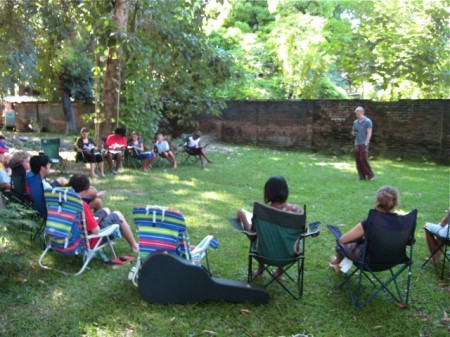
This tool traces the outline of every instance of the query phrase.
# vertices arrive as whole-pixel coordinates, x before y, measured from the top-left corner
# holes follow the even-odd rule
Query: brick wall
[[[351,127],[355,116],[354,111],[357,106],[364,106],[367,115],[374,122],[374,132],[371,144],[371,154],[389,157],[418,158],[425,157],[439,162],[448,163],[450,152],[450,100],[403,100],[395,102],[377,102],[365,100],[260,100],[256,101],[229,101],[227,108],[220,117],[201,115],[198,119],[201,130],[221,141],[230,142],[237,144],[251,144],[279,148],[318,150],[339,153],[351,153],[353,141],[351,134]],[[18,115],[17,128],[24,132],[30,119],[39,116],[40,124],[48,132],[65,133],[65,122],[61,104],[37,103],[24,103],[13,106]],[[75,103],[74,108],[78,126],[84,125],[81,116],[93,113],[94,105]]]
[[[351,134],[352,123],[355,118],[354,110],[358,106],[364,106],[367,115],[374,122],[374,132],[371,144],[371,154],[389,157],[417,158],[425,157],[441,162],[448,163],[450,151],[450,123],[449,100],[403,100],[395,102],[379,102],[359,100],[268,100],[266,101],[229,101],[227,108],[221,117],[201,115],[198,120],[201,130],[215,137],[219,140],[238,144],[249,143],[262,146],[295,149],[325,150],[339,153],[352,151],[353,138]]]

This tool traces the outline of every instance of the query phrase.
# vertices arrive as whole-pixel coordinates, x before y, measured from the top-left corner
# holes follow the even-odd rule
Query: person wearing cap
[[[96,162],[98,166],[102,177],[105,177],[104,169],[104,165],[103,158],[96,144],[93,139],[89,137],[89,132],[88,128],[84,127],[80,130],[80,135],[74,144],[74,148],[77,153],[76,158],[77,161],[82,161],[90,163],[90,177],[97,177],[95,170]]]
[[[204,167],[204,163],[205,159],[208,163],[213,163],[206,155],[203,148],[202,148],[200,144],[201,136],[201,132],[199,131],[195,131],[188,139],[186,148],[186,152],[190,155],[198,155],[201,162],[202,170]]]
[[[128,143],[128,148],[130,151],[131,155],[144,160],[143,170],[146,171],[150,168],[149,167],[156,157],[155,153],[153,151],[145,152],[144,145],[142,141],[141,141],[137,132],[133,131],[131,136],[131,140]]]

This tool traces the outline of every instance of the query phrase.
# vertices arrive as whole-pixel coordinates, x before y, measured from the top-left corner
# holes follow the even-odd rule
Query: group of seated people
[[[11,177],[6,173],[5,164],[11,168],[11,174],[16,175],[21,177],[24,183],[22,191],[17,191],[25,198],[32,202],[33,207],[44,220],[47,216],[47,208],[44,196],[44,190],[59,187],[64,187],[71,188],[82,197],[88,234],[96,234],[103,228],[113,224],[119,224],[122,236],[127,240],[133,252],[138,252],[138,246],[127,221],[120,211],[113,211],[103,206],[103,199],[106,194],[105,190],[98,192],[95,187],[90,185],[89,176],[78,173],[71,176],[69,180],[64,177],[58,177],[52,181],[47,181],[51,168],[51,163],[48,157],[43,154],[36,155],[31,157],[26,151],[17,151],[12,156],[0,154],[0,184],[3,189],[16,189],[16,186],[11,184]],[[89,242],[93,247],[96,242]]]
[[[130,155],[143,160],[143,170],[147,172],[158,154],[165,158],[171,163],[173,168],[177,168],[177,161],[168,141],[161,133],[157,134],[154,145],[152,150],[146,151],[144,144],[136,131],[132,132],[129,140],[127,141],[125,128],[121,127],[116,128],[114,133],[104,139],[103,152],[89,136],[89,130],[84,126],[80,132],[80,137],[78,137],[74,145],[76,153],[76,160],[86,162],[90,164],[90,177],[97,177],[95,170],[97,164],[101,175],[105,176],[103,159],[105,156],[110,171],[114,174],[119,174],[125,152],[128,151]],[[186,145],[186,152],[190,155],[198,156],[201,162],[203,169],[205,161],[212,164],[212,161],[208,158],[200,144],[201,135],[200,131],[196,131],[192,136],[190,136]]]
[[[339,264],[345,257],[353,261],[358,261],[362,250],[363,240],[368,224],[368,218],[359,223],[339,238],[335,248],[336,254],[330,261],[329,266],[337,273],[341,272]],[[300,206],[293,204],[287,202],[289,191],[287,183],[283,177],[277,176],[269,178],[264,187],[264,202],[276,209],[286,211],[303,214],[303,210]],[[398,217],[396,210],[400,202],[400,197],[398,189],[392,186],[383,186],[377,191],[374,208],[380,216],[386,219],[386,223],[399,224],[395,221],[388,221]],[[424,226],[429,231],[425,231],[425,237],[429,249],[430,255],[434,253],[432,261],[437,265],[440,255],[440,250],[436,251],[437,245],[443,242],[443,240],[450,239],[449,220],[450,211],[448,211],[445,217],[437,224],[428,223]],[[252,223],[252,213],[244,209],[240,209],[237,213],[237,217],[241,222],[242,228],[247,234],[248,238],[252,241],[256,239],[256,231]],[[255,277],[262,277],[263,271],[263,266],[259,265],[258,269],[255,273]],[[281,277],[283,272],[282,269],[278,269],[273,273],[277,277]]]
[[[69,180],[61,176],[51,182],[47,180],[51,167],[51,163],[48,157],[42,154],[30,157],[26,151],[16,151],[12,156],[5,143],[5,138],[0,135],[0,186],[2,190],[17,189],[24,189],[23,194],[29,197],[35,208],[44,219],[47,213],[43,190],[56,187],[71,187],[82,198],[89,233],[97,233],[102,228],[114,223],[120,224],[121,232],[134,252],[138,252],[138,246],[132,234],[127,221],[120,211],[111,211],[103,206],[104,191],[99,192],[90,183],[89,177],[83,174],[75,174]],[[119,168],[121,158],[117,149],[132,149],[136,155],[142,155],[145,161],[144,169],[148,169],[155,156],[155,152],[145,152],[137,133],[133,132],[130,142],[126,142],[124,128],[117,128],[114,134],[108,137],[105,143],[107,153],[108,162],[113,172]],[[345,256],[352,260],[356,260],[360,257],[362,241],[368,224],[367,219],[360,222],[350,230],[341,236],[336,246],[336,254],[329,263],[330,267],[339,272],[339,264]],[[288,203],[289,189],[286,181],[283,177],[277,176],[269,178],[264,187],[264,201],[270,206],[280,210],[303,214],[303,209],[297,205]],[[382,217],[387,219],[397,217],[396,209],[400,201],[399,190],[392,186],[383,186],[376,192],[375,209]],[[426,240],[431,255],[435,252],[437,244],[450,237],[449,224],[450,210],[438,224],[426,223]],[[88,135],[88,130],[84,127],[81,131],[81,136],[76,142],[77,152],[82,154],[89,162],[102,164],[101,155],[94,151],[99,149]],[[168,159],[173,161],[174,169],[176,165],[176,161],[167,142],[162,135],[158,134],[155,147],[159,153],[167,153]],[[247,232],[256,234],[251,221],[252,213],[242,209],[237,212],[237,217],[241,220],[243,229]],[[11,182],[11,176],[23,177],[24,186],[14,186]],[[432,262],[437,263],[439,259],[439,250],[433,257]],[[205,160],[209,161],[202,151],[195,151],[196,155],[202,156]],[[262,275],[262,265],[257,270],[257,275]],[[249,240],[254,240],[257,235],[249,235]],[[112,159],[116,159],[116,166],[112,168]],[[282,276],[282,270],[277,270],[277,276]],[[101,166],[102,175],[104,175],[103,166]]]

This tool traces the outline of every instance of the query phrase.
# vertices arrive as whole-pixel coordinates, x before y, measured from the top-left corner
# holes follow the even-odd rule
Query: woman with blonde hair
[[[350,230],[340,237],[336,246],[336,256],[333,257],[329,265],[333,269],[338,273],[340,272],[339,263],[346,257],[353,261],[357,261],[360,257],[363,243],[363,239],[369,225],[369,221],[367,219],[360,222]],[[399,193],[398,189],[392,186],[383,186],[377,191],[375,207],[374,207],[380,217],[381,216],[387,218],[387,223],[397,224],[396,221],[389,221],[390,217],[393,220],[398,216],[395,212],[396,207],[399,205]]]

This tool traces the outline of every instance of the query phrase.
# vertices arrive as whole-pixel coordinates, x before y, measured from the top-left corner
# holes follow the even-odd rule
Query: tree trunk
[[[127,27],[130,5],[130,1],[125,1],[121,0],[115,2],[113,18],[117,28],[117,34],[110,38],[109,44],[108,57],[106,67],[103,90],[103,99],[102,114],[105,118],[100,128],[103,136],[105,136],[112,132],[115,126],[119,124],[119,118],[120,79],[121,68],[120,57],[120,39],[117,39],[117,35],[123,34],[127,32]],[[112,123],[114,119],[115,124]]]
[[[70,134],[73,131],[77,132],[77,126],[74,111],[71,102],[70,97],[70,93],[71,95],[70,89],[64,88],[62,88],[60,92],[61,100],[64,114],[66,123],[66,134]]]

